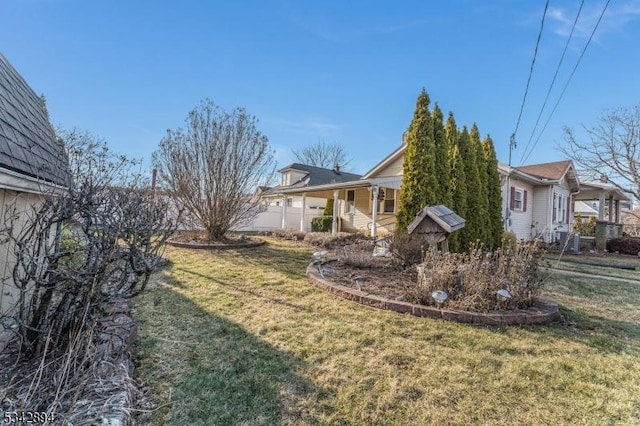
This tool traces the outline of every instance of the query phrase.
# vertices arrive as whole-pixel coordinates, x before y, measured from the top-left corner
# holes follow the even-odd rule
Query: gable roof
[[[367,179],[375,175],[401,156],[403,155],[407,147],[407,143],[403,143],[403,144],[386,157],[363,176],[364,179]]]
[[[530,175],[537,177],[541,179],[558,180],[562,178],[572,165],[572,160],[563,160],[554,162],[536,164],[516,167],[515,169]]]
[[[333,169],[329,169],[297,163],[293,163],[279,170],[281,172],[292,170],[299,171],[305,173],[304,177],[288,186],[284,187],[280,186],[273,188],[275,189],[294,188],[310,186],[314,186],[335,183],[340,183],[354,181],[360,179],[361,175],[340,171],[338,172]]]
[[[18,174],[46,181],[55,184],[64,186],[68,175],[68,169],[61,146],[57,143],[54,130],[49,121],[45,110],[40,99],[0,52],[0,167]]]

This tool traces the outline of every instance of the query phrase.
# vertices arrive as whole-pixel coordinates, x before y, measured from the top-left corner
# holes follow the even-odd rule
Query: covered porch
[[[622,236],[622,225],[621,202],[630,200],[623,191],[614,185],[605,181],[596,182],[594,181],[587,181],[580,184],[580,192],[574,195],[574,202],[584,201],[597,208],[597,218],[595,226],[595,231],[593,235],[595,246],[598,250],[605,250],[607,240]]]
[[[300,231],[305,233],[306,213],[306,197],[333,199],[333,204],[331,234],[335,234],[341,231],[354,232],[366,232],[376,239],[381,230],[392,232],[395,225],[395,217],[399,203],[399,194],[401,182],[401,176],[362,179],[354,181],[282,190],[281,194],[285,202],[282,203],[282,228],[284,228],[287,211],[286,197],[299,196],[302,202],[302,207],[300,215]]]

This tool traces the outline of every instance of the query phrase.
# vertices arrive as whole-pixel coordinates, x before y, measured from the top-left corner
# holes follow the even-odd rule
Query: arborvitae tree
[[[487,170],[479,130],[475,122],[472,126],[469,136],[470,147],[473,152],[474,162],[473,166],[476,170],[472,176],[474,179],[476,173],[478,177],[478,181],[473,183],[478,185],[474,195],[476,205],[476,209],[474,213],[477,229],[476,238],[486,245],[490,245],[491,225],[489,214],[487,187],[488,183]]]
[[[435,144],[433,138],[433,128],[429,106],[430,100],[427,92],[423,89],[417,99],[415,112],[407,134],[407,145],[403,167],[402,189],[397,222],[398,230],[405,230],[415,217],[419,210],[428,205],[437,203],[437,192],[438,182],[435,169]]]
[[[464,166],[461,159],[458,144],[459,131],[453,113],[449,112],[447,121],[445,125],[444,132],[448,153],[449,179],[448,190],[451,203],[449,207],[463,218],[466,218],[466,200],[467,196],[466,187],[466,178],[464,172]],[[455,253],[461,251],[460,232],[455,232],[450,236],[449,243],[449,249]]]
[[[448,147],[443,120],[443,114],[437,103],[436,103],[432,112],[433,131],[435,147],[435,163],[436,177],[438,181],[436,200],[436,204],[442,204],[451,207],[451,194],[449,189],[450,173],[450,168],[448,158]]]
[[[502,199],[498,169],[498,163],[492,139],[488,136],[482,141],[482,146],[487,178],[487,194],[489,214],[488,214],[490,225],[490,234],[487,243],[490,248],[495,249],[499,247],[501,243],[503,233],[502,210]]]
[[[470,136],[468,130],[465,125],[459,135],[457,143],[465,173],[467,195],[465,216],[466,226],[460,232],[461,251],[465,251],[481,237],[479,229],[481,225],[478,216],[478,209],[480,205],[479,194],[481,183],[475,159],[476,155],[470,141]]]

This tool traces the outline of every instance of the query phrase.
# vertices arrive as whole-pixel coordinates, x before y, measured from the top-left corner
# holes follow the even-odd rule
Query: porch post
[[[371,237],[376,238],[377,236],[377,226],[378,206],[379,202],[378,201],[379,191],[379,187],[375,184],[372,188],[373,201],[372,210],[372,218]]]
[[[621,217],[620,200],[616,200],[615,203],[615,223],[621,223]]]
[[[603,190],[599,195],[599,203],[598,220],[602,221],[604,220],[605,206],[605,195]]]
[[[333,206],[333,213],[332,230],[332,234],[337,234],[338,232],[338,213],[339,209],[338,202],[339,191],[334,189],[333,194],[334,203]]]
[[[286,194],[283,198],[282,205],[281,223],[281,227],[283,230],[286,226],[286,221],[287,203],[287,199]]]
[[[300,228],[300,232],[305,232],[306,216],[306,193],[302,193],[302,207],[301,211]]]
[[[609,222],[612,223],[614,219],[614,208],[613,197],[614,196],[610,195],[608,200],[609,210]]]

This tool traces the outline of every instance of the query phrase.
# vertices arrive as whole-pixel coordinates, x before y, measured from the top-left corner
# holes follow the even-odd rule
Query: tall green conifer
[[[448,158],[448,146],[443,119],[443,114],[437,103],[436,103],[432,112],[433,132],[435,148],[435,171],[438,184],[435,204],[442,204],[451,207],[451,193],[449,189],[450,179],[450,168]]]
[[[435,202],[437,198],[437,189],[438,184],[435,172],[435,145],[433,137],[433,128],[431,116],[428,108],[430,101],[427,91],[423,88],[417,99],[415,112],[407,134],[407,145],[403,167],[402,189],[400,199],[397,224],[399,230],[406,230],[408,226],[413,220],[420,209]]]
[[[473,152],[474,170],[473,179],[477,174],[478,180],[474,183],[478,189],[474,190],[475,214],[476,238],[485,245],[489,245],[491,233],[491,223],[489,213],[487,187],[488,183],[487,168],[481,142],[480,133],[475,122],[472,126],[469,136],[470,147]]]
[[[464,172],[464,168],[458,147],[458,143],[459,131],[453,113],[450,111],[445,125],[444,132],[448,152],[449,182],[448,187],[449,197],[451,201],[450,208],[460,216],[466,218],[466,200],[467,196],[466,187],[466,178]],[[460,231],[454,233],[450,236],[449,243],[449,250],[456,252],[461,251]]]
[[[490,235],[486,244],[492,249],[497,249],[501,243],[503,233],[502,210],[502,199],[498,169],[498,163],[493,142],[489,135],[482,141],[483,154],[485,162],[487,178],[487,194],[490,224]]]

